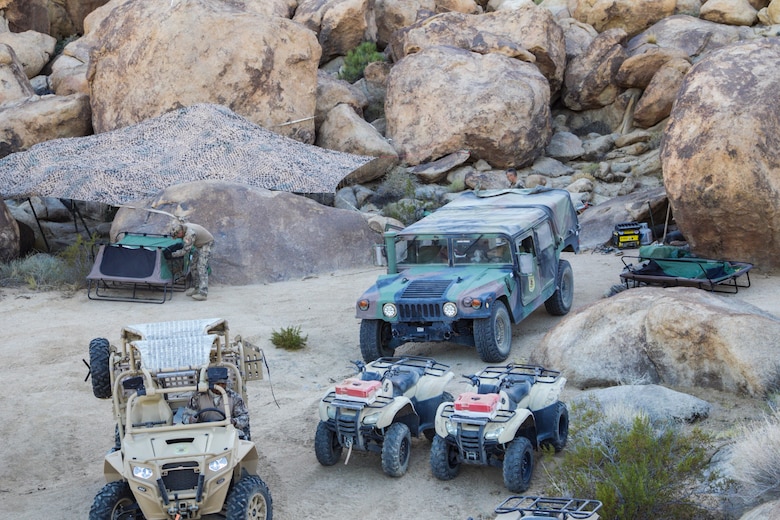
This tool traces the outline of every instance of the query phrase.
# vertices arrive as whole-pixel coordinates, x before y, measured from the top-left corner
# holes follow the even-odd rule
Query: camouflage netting
[[[152,196],[170,186],[200,180],[220,180],[245,184],[270,190],[300,193],[332,193],[346,176],[375,158],[324,149],[279,135],[254,124],[219,105],[199,104],[180,109],[126,128],[86,137],[60,139],[44,142],[0,160],[0,194],[6,199],[47,196],[120,205],[136,199]]]

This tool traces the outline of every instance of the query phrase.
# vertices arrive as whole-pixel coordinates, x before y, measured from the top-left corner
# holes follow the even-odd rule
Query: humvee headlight
[[[227,457],[221,457],[210,462],[208,466],[211,471],[217,472],[226,467],[228,463]]]
[[[147,480],[153,477],[153,473],[152,469],[147,467],[141,466],[133,466],[133,476],[140,479]]]
[[[358,306],[359,310],[363,311],[367,311],[369,308],[369,300],[366,299],[362,299],[358,301]]]
[[[397,314],[397,307],[392,303],[385,303],[382,308],[383,315],[386,317],[390,318],[394,318]]]
[[[446,317],[451,318],[455,317],[457,314],[457,305],[453,302],[446,302],[443,306],[443,312]]]
[[[502,433],[503,433],[504,429],[503,427],[500,427],[493,430],[489,431],[485,433],[485,440],[497,440]]]
[[[482,301],[477,298],[467,297],[463,299],[462,304],[466,307],[470,307],[474,309],[479,309],[482,305]]]
[[[379,418],[380,414],[374,414],[366,416],[363,420],[363,423],[368,425],[372,425],[376,424]]]

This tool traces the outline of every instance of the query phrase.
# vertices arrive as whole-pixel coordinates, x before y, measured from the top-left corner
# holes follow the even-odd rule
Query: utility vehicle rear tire
[[[335,432],[329,428],[324,421],[320,421],[317,428],[315,436],[315,454],[319,463],[324,466],[331,466],[337,463],[341,456],[343,448],[340,443]]]
[[[558,401],[556,404],[555,418],[553,422],[553,427],[552,436],[547,440],[543,442],[543,445],[548,445],[553,447],[555,452],[557,453],[563,450],[567,443],[569,430],[569,416],[568,409],[565,403]]]
[[[108,339],[103,338],[95,338],[90,341],[89,347],[90,365],[93,393],[95,397],[102,399],[110,398],[112,395],[109,360],[110,355],[109,350],[110,348]]]
[[[505,455],[503,463],[503,477],[505,485],[510,492],[517,493],[521,493],[527,490],[530,486],[534,465],[534,460],[533,449],[530,441],[525,437],[520,436],[514,439],[511,443]]]
[[[510,316],[503,301],[496,300],[493,304],[493,309],[489,318],[475,319],[473,325],[476,349],[482,361],[490,363],[500,362],[506,360],[510,353],[512,344],[512,333]]]
[[[432,472],[435,477],[441,480],[453,480],[459,473],[461,464],[456,447],[446,442],[446,440],[437,434],[433,439],[431,448],[430,461]]]
[[[436,435],[435,427],[424,430],[423,433],[428,441],[432,441]],[[448,402],[454,402],[453,396],[448,392],[443,392],[441,396],[440,404]]]
[[[226,520],[242,520],[246,519],[261,520],[272,520],[272,501],[269,489],[260,477],[253,475],[245,475],[234,485],[226,500]]]
[[[96,496],[90,509],[89,514],[89,520],[114,520],[120,518],[124,518],[123,514],[129,509],[136,507],[136,503],[129,486],[127,482],[123,481],[115,481],[106,484]]]
[[[561,259],[558,263],[558,268],[555,281],[556,286],[556,290],[545,302],[545,308],[550,315],[559,316],[566,315],[572,308],[574,287],[573,280],[573,272],[570,263],[566,260]]]
[[[362,319],[360,327],[360,345],[361,353],[365,362],[371,362],[381,357],[388,357],[393,356],[395,349],[388,346],[391,338],[391,327],[389,323],[382,320],[374,320]]]
[[[388,475],[392,477],[401,477],[406,473],[409,464],[411,449],[411,434],[407,425],[403,423],[398,422],[392,424],[386,431],[381,453],[382,467],[383,471]]]

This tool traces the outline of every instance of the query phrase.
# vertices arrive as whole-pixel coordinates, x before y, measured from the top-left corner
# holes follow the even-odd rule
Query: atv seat
[[[501,387],[510,399],[510,409],[514,409],[521,400],[528,395],[533,384],[533,377],[525,375],[513,375],[505,378],[502,383]]]
[[[499,393],[499,387],[496,385],[482,383],[478,385],[477,394],[495,394]]]
[[[364,381],[381,381],[383,375],[376,372],[368,371],[364,371],[360,373],[360,379]]]
[[[169,405],[163,398],[161,394],[152,394],[150,395],[139,395],[133,401],[130,416],[131,425],[135,428],[144,427],[152,427],[166,425],[171,425],[173,422],[173,413]]]
[[[387,377],[393,384],[394,392],[394,396],[398,396],[402,395],[418,381],[420,376],[419,372],[409,371],[401,371],[395,372],[395,371]]]

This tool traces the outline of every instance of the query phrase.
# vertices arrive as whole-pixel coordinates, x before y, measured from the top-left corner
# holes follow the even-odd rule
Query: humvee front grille
[[[446,292],[452,281],[450,280],[414,280],[406,287],[402,294],[402,298],[428,299],[431,298],[441,298]]]
[[[197,487],[199,474],[196,461],[187,463],[177,463],[167,464],[163,466],[163,474],[162,479],[167,490],[172,491],[191,490]],[[168,469],[170,467],[176,469]]]
[[[405,320],[421,320],[439,318],[441,317],[441,308],[440,304],[421,304],[399,304],[398,306],[400,319]]]

